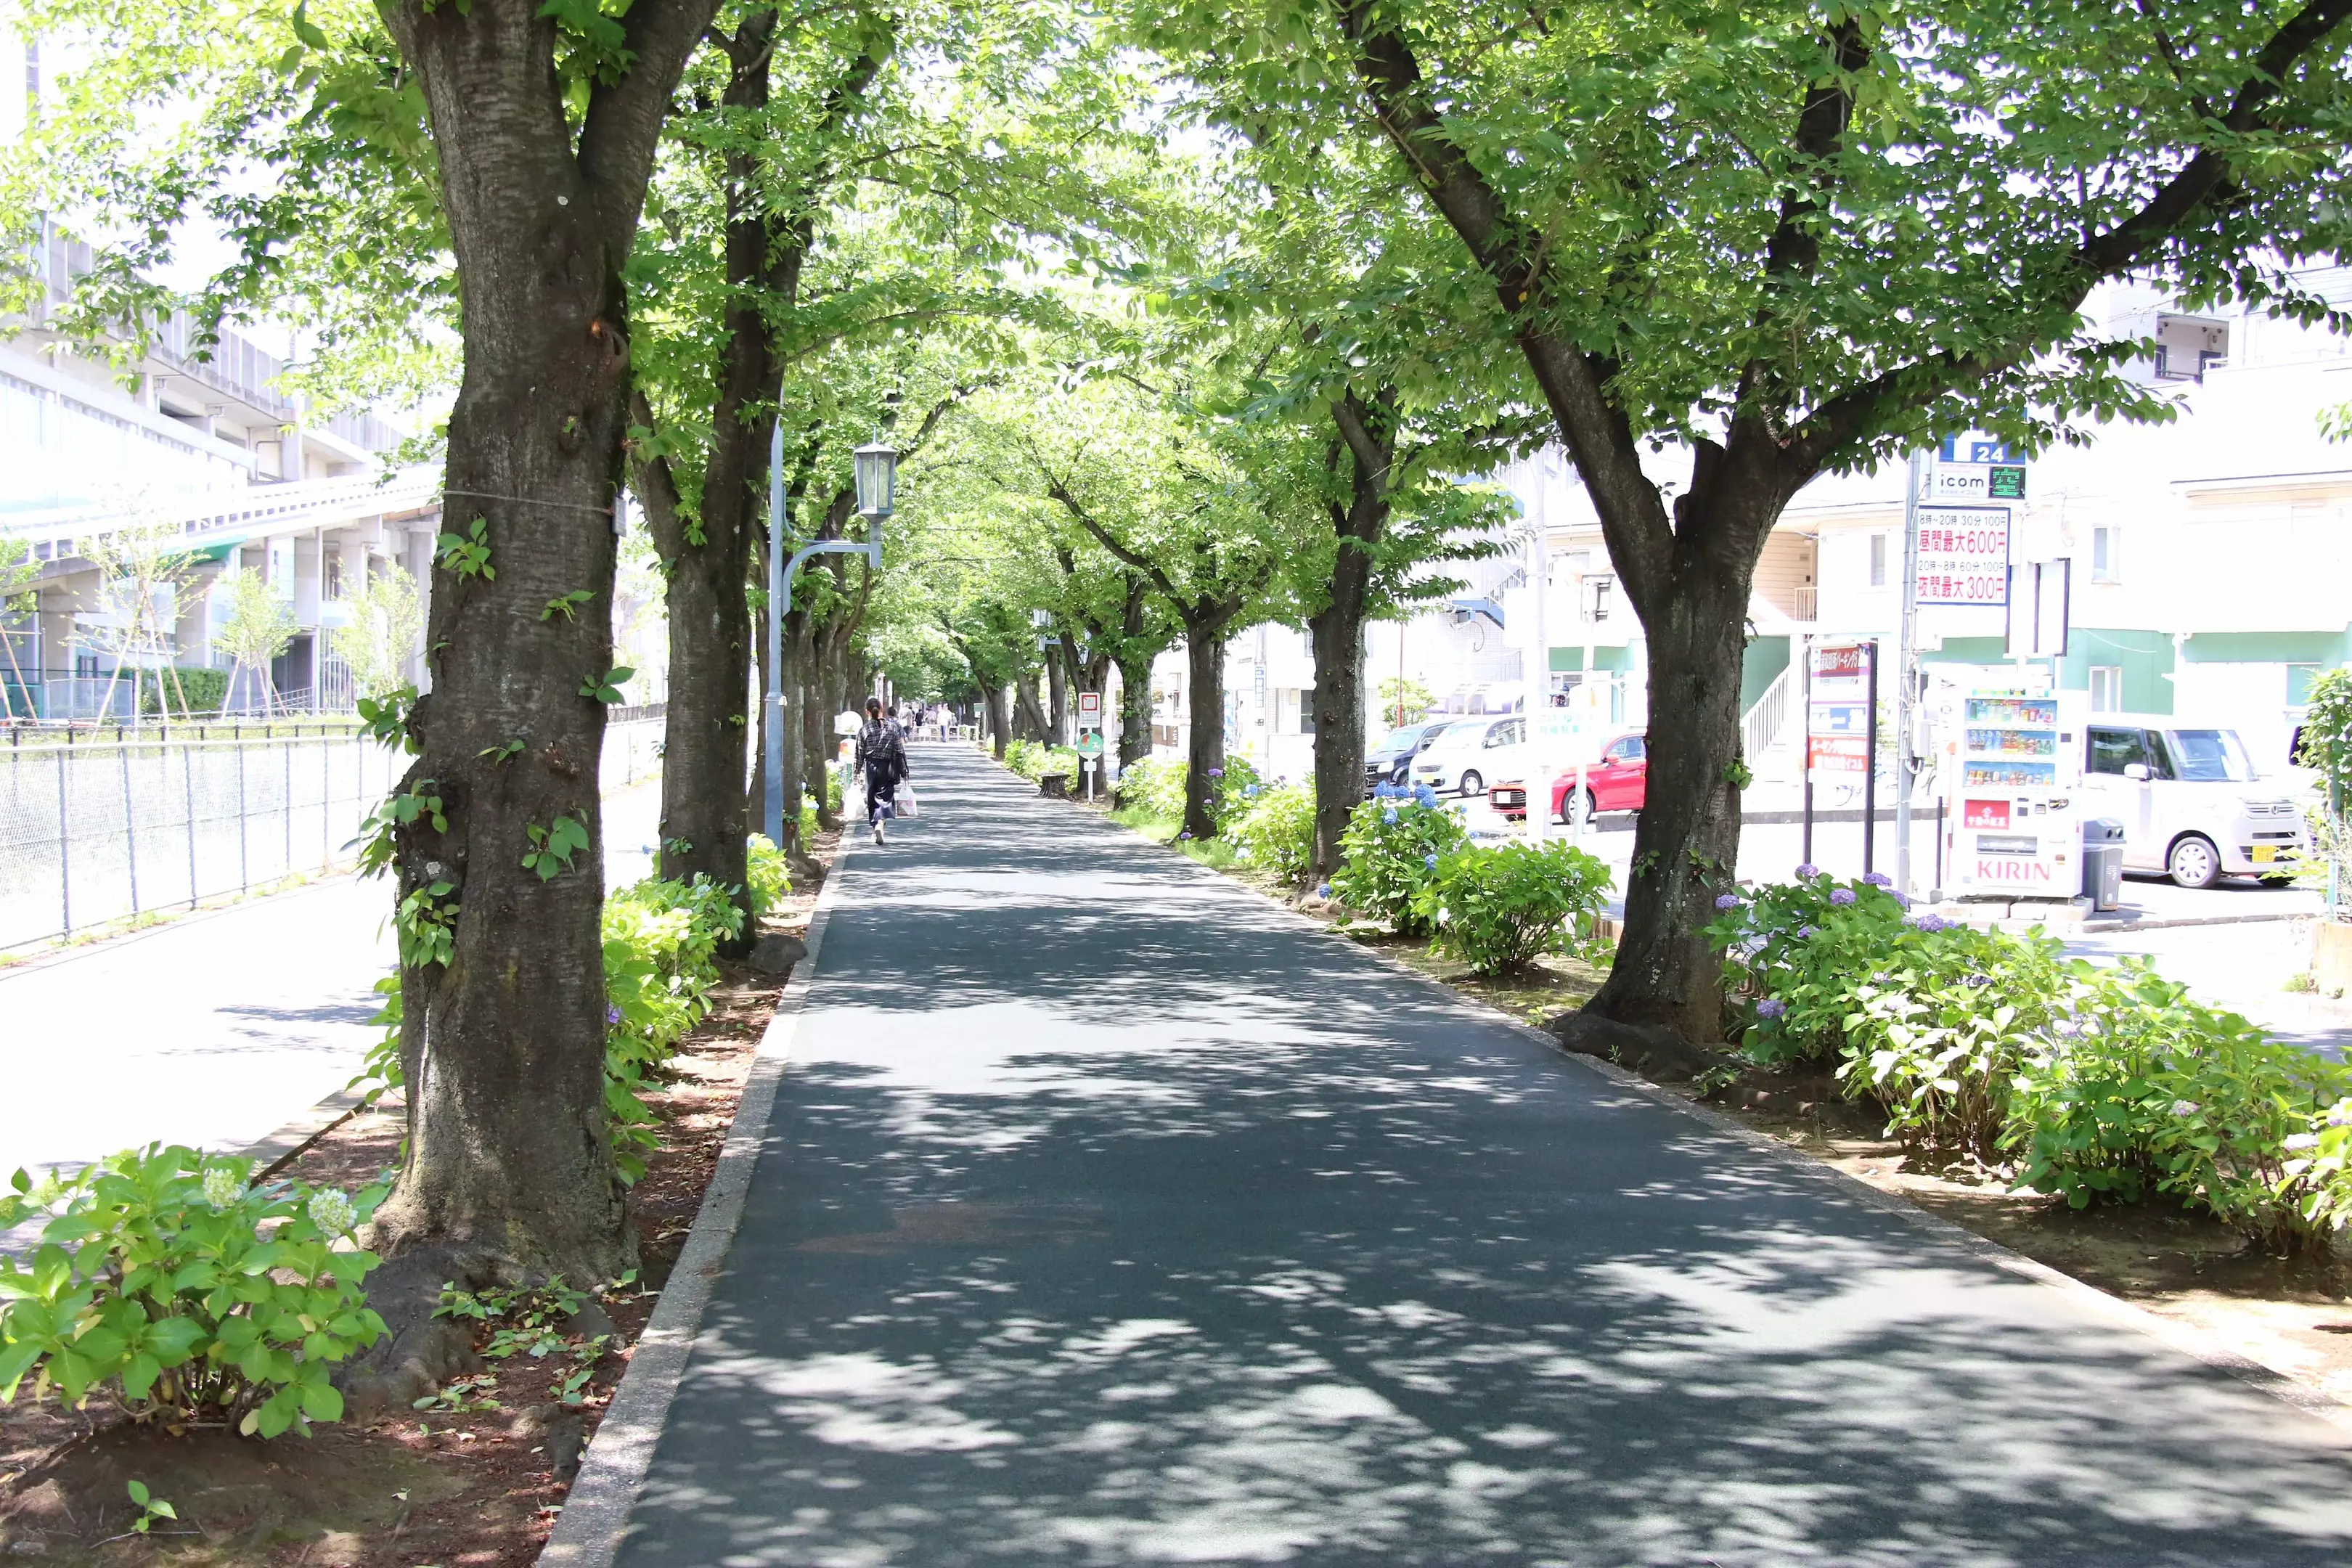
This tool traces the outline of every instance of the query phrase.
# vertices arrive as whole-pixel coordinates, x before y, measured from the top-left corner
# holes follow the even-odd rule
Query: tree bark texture
[[[1004,760],[1009,742],[1009,700],[1007,688],[991,684],[984,689],[985,712],[994,758],[1001,763]]]
[[[424,814],[395,836],[398,897],[424,893],[448,914],[450,962],[404,965],[402,1058],[408,1106],[406,1154],[393,1194],[375,1217],[373,1240],[389,1254],[432,1243],[463,1243],[579,1279],[610,1278],[635,1252],[608,1140],[602,1089],[606,1026],[600,921],[604,896],[598,774],[606,710],[591,693],[610,668],[614,507],[628,423],[628,331],[623,273],[668,96],[715,6],[704,0],[639,0],[624,23],[635,62],[618,83],[594,89],[575,148],[555,67],[556,28],[531,0],[478,0],[468,9],[407,1],[385,5],[386,21],[423,86],[438,156],[442,199],[462,284],[463,376],[449,424],[444,507],[446,531],[488,547],[486,563],[447,549],[436,564],[426,643],[435,688],[410,721],[421,751],[402,788],[439,800],[443,828]],[[583,827],[588,842],[549,879],[521,865],[560,817]],[[593,595],[574,616],[545,615],[549,601],[583,590]]]
[[[1214,804],[1225,757],[1223,619],[1213,627],[1186,634],[1190,697],[1187,776],[1182,829],[1195,839],[1213,838],[1218,833]]]
[[[1048,743],[1054,745],[1068,744],[1071,739],[1068,729],[1069,694],[1069,670],[1076,668],[1074,651],[1066,637],[1059,639],[1046,659],[1048,684],[1045,719]]]
[[[1316,815],[1313,870],[1318,879],[1328,879],[1339,866],[1341,837],[1365,790],[1364,627],[1378,547],[1391,512],[1390,489],[1394,450],[1393,398],[1383,396],[1368,405],[1349,391],[1334,405],[1333,413],[1347,456],[1350,487],[1347,505],[1330,507],[1336,550],[1326,605],[1307,621],[1316,672],[1314,753]]]

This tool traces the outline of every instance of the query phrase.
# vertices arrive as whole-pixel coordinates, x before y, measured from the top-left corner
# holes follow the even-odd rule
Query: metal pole
[[[121,760],[126,830],[125,840],[130,888],[131,914],[135,917],[140,911],[136,858],[135,828],[128,746],[118,740],[118,753]]]
[[[1548,616],[1549,583],[1548,516],[1540,491],[1532,522],[1528,572],[1533,613],[1526,657],[1531,675],[1526,685],[1527,780],[1525,788],[1526,821],[1529,843],[1540,846],[1549,838],[1550,755],[1543,728],[1549,719],[1550,646]]]
[[[1867,733],[1863,817],[1863,870],[1865,879],[1874,870],[1875,777],[1878,753],[1877,721],[1879,640],[1872,638],[1868,644],[1868,668],[1866,687],[1865,721]]]
[[[784,717],[781,664],[783,614],[788,584],[783,554],[782,426],[780,416],[772,432],[769,480],[768,663],[767,697],[764,714],[764,829],[772,843],[783,846],[784,787],[782,773]]]
[[[244,749],[241,744],[232,744],[236,759],[237,788],[238,793],[237,812],[239,848],[240,894],[249,890],[248,826],[246,780],[246,761]]]
[[[69,937],[72,931],[70,894],[69,833],[67,773],[70,750],[69,746],[57,750],[58,816],[60,832],[60,887],[63,935]]]
[[[294,811],[292,796],[293,773],[292,740],[286,742],[284,759],[284,857],[281,871],[281,876],[290,876]]]
[[[1812,865],[1812,850],[1814,807],[1813,773],[1811,753],[1811,686],[1812,671],[1810,638],[1801,640],[1800,650],[1803,662],[1801,686],[1803,728],[1801,732],[1802,752],[1801,760],[1802,786],[1801,864]]]
[[[1915,449],[1907,459],[1901,611],[1899,620],[1895,747],[1897,797],[1895,807],[1895,889],[1907,900],[1912,894],[1911,849],[1911,800],[1917,770],[1912,734],[1916,680],[1916,565],[1918,533],[1918,494],[1923,455]]]
[[[183,742],[184,770],[184,789],[185,797],[190,885],[190,909],[196,909],[198,900],[198,883],[196,847],[196,820],[193,789],[193,746]]]
[[[879,524],[869,519],[870,539],[863,542],[842,540],[820,541],[803,547],[785,563],[771,599],[772,651],[780,647],[780,605],[789,595],[793,579],[803,562],[815,555],[835,553],[867,553],[877,570],[880,564],[882,545]],[[782,730],[780,725],[772,730],[768,750],[767,820],[772,841],[780,843],[784,815],[784,785],[782,777]],[[782,707],[780,662],[772,658],[770,673],[770,709],[772,717],[781,715]],[[772,551],[781,547],[772,521]],[[797,803],[797,783],[792,792]],[[845,802],[848,795],[845,781]]]

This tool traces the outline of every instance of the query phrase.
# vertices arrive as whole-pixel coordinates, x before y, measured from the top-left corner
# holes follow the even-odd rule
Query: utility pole
[[[1540,846],[1549,838],[1550,755],[1545,728],[1549,717],[1549,552],[1547,493],[1539,488],[1532,522],[1528,572],[1533,609],[1528,645],[1525,652],[1528,675],[1523,704],[1527,724],[1526,818],[1529,842]]]
[[[1907,458],[1896,682],[1895,754],[1896,764],[1895,889],[1906,899],[1912,896],[1911,847],[1911,796],[1917,765],[1912,733],[1916,686],[1918,505],[1924,456],[1916,448]],[[1874,832],[1874,824],[1865,824],[1865,839]],[[1876,724],[1874,703],[1870,722]]]

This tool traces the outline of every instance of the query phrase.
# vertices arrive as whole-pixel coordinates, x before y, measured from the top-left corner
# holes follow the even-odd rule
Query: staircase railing
[[[1779,673],[1743,716],[1745,756],[1751,765],[1778,742],[1791,712],[1794,667],[1793,662]]]

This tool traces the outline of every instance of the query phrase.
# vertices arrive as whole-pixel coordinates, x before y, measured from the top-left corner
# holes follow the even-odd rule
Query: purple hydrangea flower
[[[618,1006],[608,1003],[606,1020],[609,1026],[617,1026],[622,1022],[623,1015]]]
[[[1809,879],[1821,874],[1819,868],[1811,863],[1803,863],[1795,868],[1794,876],[1800,879]]]
[[[1787,1011],[1787,1004],[1779,998],[1766,997],[1757,1003],[1757,1013],[1760,1018],[1774,1019],[1783,1016]]]
[[[1798,928],[1793,934],[1799,940],[1807,940],[1819,934],[1819,928],[1810,924],[1806,924]]]
[[[1891,888],[1893,884],[1892,879],[1885,874],[1874,871],[1864,875],[1864,880],[1866,884],[1882,888]]]
[[[1951,922],[1931,911],[1910,916],[1906,923],[1923,932],[1932,933],[1948,929]]]
[[[1856,901],[1857,895],[1850,888],[1837,888],[1832,889],[1830,895],[1830,902],[1834,906],[1853,905]]]
[[[1992,979],[1989,974],[1978,973],[1966,977],[1965,984],[1972,987],[1985,987],[1993,984]]]
[[[1179,837],[1179,840],[1191,840],[1194,836],[1188,830],[1180,832]]]
[[[1212,779],[1220,779],[1224,776],[1224,770],[1214,768],[1208,770],[1207,776]]]
[[[1717,897],[1715,901],[1715,907],[1720,910],[1727,910],[1742,907],[1742,900],[1738,895],[1732,893],[1725,893]]]

